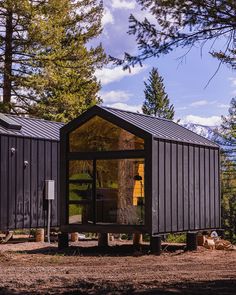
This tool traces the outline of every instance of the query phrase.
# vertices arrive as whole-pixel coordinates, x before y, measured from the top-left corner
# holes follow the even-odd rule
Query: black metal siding
[[[56,182],[56,194],[55,199],[52,203],[52,226],[59,226],[58,211],[58,187],[59,183],[58,179],[59,173],[59,142],[54,141],[20,137],[5,135],[0,135],[0,195],[0,230],[28,228],[43,227],[46,225],[47,210],[46,203],[44,199],[44,185],[46,179],[54,179]],[[11,148],[16,148],[15,154],[11,152]],[[28,165],[24,166],[24,161],[28,161]]]
[[[152,234],[205,229],[214,229],[220,227],[220,207],[219,184],[219,149],[210,147],[201,147],[196,145],[184,144],[162,140],[155,140],[153,147],[153,167],[157,166],[157,170],[153,168],[155,175],[153,175],[153,185],[155,185],[153,200],[153,217]],[[155,153],[159,154],[156,157]]]

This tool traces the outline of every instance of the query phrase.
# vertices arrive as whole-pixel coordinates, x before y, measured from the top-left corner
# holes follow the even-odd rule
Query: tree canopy
[[[170,102],[164,86],[163,79],[159,74],[157,69],[156,68],[152,68],[148,81],[149,82],[144,82],[145,88],[144,92],[145,96],[145,100],[142,107],[142,110],[144,114],[152,115],[160,118],[164,118],[172,120],[174,117],[174,107],[172,103],[170,106]]]
[[[54,120],[67,121],[73,118],[90,106],[99,102],[98,92],[100,84],[94,75],[95,69],[101,67],[107,61],[101,43],[94,47],[90,46],[90,42],[102,32],[101,21],[103,10],[102,3],[97,0],[53,0],[49,1],[41,0],[0,0],[0,20],[1,24],[0,39],[0,52],[2,60],[0,67],[0,79],[3,95],[2,109],[7,112],[26,113]]]
[[[134,65],[152,57],[159,57],[160,55],[167,54],[176,48],[180,47],[189,50],[194,46],[199,45],[203,47],[207,42],[211,42],[212,48],[218,39],[223,38],[223,42],[225,46],[218,50],[211,49],[211,55],[217,58],[222,62],[227,64],[234,69],[236,69],[236,40],[235,36],[236,30],[236,0],[183,0],[137,0],[143,10],[149,11],[153,17],[154,15],[155,22],[148,19],[140,20],[131,15],[129,20],[130,24],[129,29],[129,34],[135,36],[139,51],[138,55],[133,56],[125,52],[124,60],[112,59],[118,64],[122,64],[126,68]]]
[[[222,220],[223,226],[226,230],[226,233],[232,242],[235,242],[236,236],[236,100],[234,97],[231,101],[230,107],[227,116],[222,116],[221,133],[226,141],[226,146],[222,152],[221,159],[221,181],[222,203]]]

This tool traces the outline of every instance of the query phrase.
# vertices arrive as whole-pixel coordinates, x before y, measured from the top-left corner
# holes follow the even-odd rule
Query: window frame
[[[70,200],[69,197],[69,186],[70,182],[69,175],[69,162],[78,160],[79,161],[84,161],[89,160],[93,161],[93,173],[92,192],[92,213],[93,211],[92,225],[101,225],[101,223],[97,223],[96,221],[97,217],[96,208],[97,210],[96,203],[96,182],[97,178],[96,173],[97,171],[96,166],[97,160],[108,160],[131,159],[142,159],[144,162],[144,168],[146,165],[145,152],[143,151],[139,151],[133,150],[132,152],[128,151],[128,158],[124,155],[124,151],[112,152],[113,157],[111,157],[110,151],[108,156],[103,155],[103,153],[108,153],[106,152],[102,152],[102,154],[97,157],[100,152],[90,152],[90,158],[85,158],[78,157],[80,153],[76,152],[76,155],[72,155],[74,156],[67,159],[67,174],[68,176],[66,182],[66,189],[67,195],[66,193],[67,205],[67,224],[71,226],[71,223],[69,223],[69,205],[76,204],[82,204],[86,203],[82,200]],[[108,225],[123,226],[145,226],[146,222],[146,205],[144,208],[145,212],[144,216],[145,216],[143,224],[139,225],[133,224],[128,224],[110,223],[104,224],[104,226]],[[144,201],[146,198],[146,190],[144,186]],[[145,175],[145,170],[144,173],[144,185],[146,176]],[[83,224],[81,223],[77,223],[75,224],[79,226]],[[121,152],[123,153],[123,155],[121,158]]]

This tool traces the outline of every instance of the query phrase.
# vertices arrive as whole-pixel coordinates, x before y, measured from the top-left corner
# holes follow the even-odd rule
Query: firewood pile
[[[198,246],[202,246],[206,248],[206,249],[217,250],[225,250],[229,251],[236,250],[236,246],[234,245],[230,242],[226,240],[220,238],[215,231],[213,231],[210,236],[206,235],[198,235]]]

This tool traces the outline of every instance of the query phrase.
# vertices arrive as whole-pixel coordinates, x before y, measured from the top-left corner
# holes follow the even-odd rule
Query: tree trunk
[[[127,159],[120,159],[118,166],[118,203],[117,222],[120,224],[136,224],[136,211],[133,205],[133,200],[134,178],[135,172],[134,163]],[[133,135],[130,134],[123,130],[120,133],[119,142],[119,146],[121,150],[134,149]]]
[[[6,21],[6,25],[5,46],[5,55],[4,66],[3,87],[3,103],[5,107],[5,111],[9,113],[11,109],[10,105],[11,101],[11,83],[12,63],[12,49],[13,26],[13,22],[12,24],[13,19],[13,15],[12,10],[8,10],[7,12]]]

